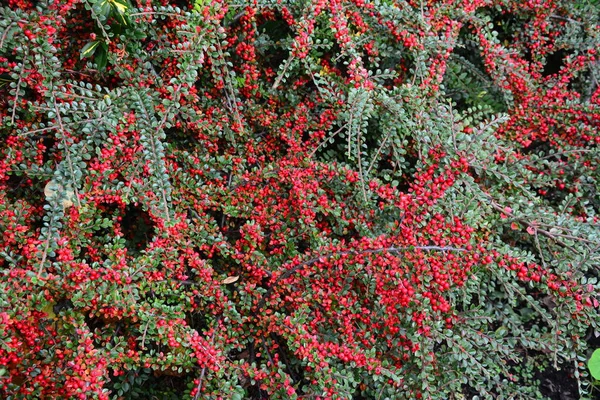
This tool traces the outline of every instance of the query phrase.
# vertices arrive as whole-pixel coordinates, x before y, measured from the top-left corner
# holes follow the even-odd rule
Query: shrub
[[[0,290],[0,392],[5,398],[192,399],[245,398],[384,399],[540,398],[551,395],[541,376],[552,369],[571,377],[581,398],[587,396],[591,383],[585,364],[598,328],[599,173],[600,69],[596,51],[600,44],[597,2],[541,1],[379,1],[349,0],[272,2],[182,1],[68,0],[11,0],[0,11],[0,73],[2,78],[0,166]]]

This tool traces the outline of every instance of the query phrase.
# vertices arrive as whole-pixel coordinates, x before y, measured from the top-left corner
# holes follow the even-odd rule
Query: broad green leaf
[[[52,319],[56,318],[56,313],[55,315],[54,308],[55,304],[51,302],[50,302],[46,304],[46,306],[41,310],[46,313],[48,319]]]
[[[119,22],[122,25],[128,25],[128,22],[127,17],[125,14],[117,13],[114,16]]]
[[[108,0],[115,10],[121,15],[122,15],[126,12],[129,7],[129,6],[126,1],[120,0]]]
[[[106,49],[102,48],[100,48],[97,53],[95,58],[95,62],[97,66],[98,70],[104,70],[107,64],[107,55],[108,53]]]
[[[98,11],[98,14],[102,16],[106,19],[110,15],[111,7],[111,6],[108,0],[99,0],[95,5]]]
[[[589,361],[588,362],[588,370],[589,368],[591,374],[596,380],[600,380],[600,349],[596,349],[593,353]]]
[[[91,57],[95,52],[98,46],[101,42],[99,40],[95,40],[97,41],[90,42],[85,45],[82,49],[80,55],[80,59]]]

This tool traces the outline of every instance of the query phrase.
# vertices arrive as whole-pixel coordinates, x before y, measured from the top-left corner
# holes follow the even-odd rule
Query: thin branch
[[[196,393],[194,397],[194,400],[198,400],[202,389],[202,385],[206,370],[206,365],[204,365],[201,371],[198,384],[196,388]],[[217,329],[219,325],[220,319],[221,318],[217,318],[216,320],[215,327],[211,336],[211,346],[214,342],[214,340]]]
[[[221,66],[223,73],[224,78],[223,79],[224,83],[227,87],[231,93],[227,93],[227,89],[224,89],[226,98],[228,105],[234,113],[234,115],[237,120],[240,129],[242,134],[245,135],[245,131],[242,117],[240,112],[235,90],[231,82],[230,76],[230,72],[227,66],[226,60]],[[224,60],[226,59],[221,46],[220,41],[217,41],[217,49],[220,57]],[[235,134],[233,137],[234,145],[235,143]]]
[[[507,212],[506,208],[502,208],[499,204],[492,200],[491,203],[492,208],[498,211],[511,217],[516,220],[525,224],[529,227],[533,228],[537,232],[538,232],[560,244],[565,247],[575,250],[573,248],[562,241],[559,237],[561,238],[573,240],[588,244],[599,245],[599,243],[591,240],[576,236],[566,234],[558,233],[553,233],[546,230],[540,228],[540,224],[528,221],[528,220],[516,216],[511,212]],[[546,224],[541,224],[545,226],[551,226]]]
[[[70,150],[66,142],[65,137],[66,131],[63,124],[59,109],[57,108],[56,98],[53,92],[54,102],[54,108],[56,115],[58,124],[63,137],[63,145],[65,146],[66,156],[67,161],[71,175],[73,185],[73,189],[78,208],[81,208],[81,204],[79,199],[79,195],[77,187],[77,183],[75,179],[75,174],[73,164],[70,155]]]
[[[148,320],[144,329],[144,330],[140,347],[142,349],[140,350],[145,350],[145,343],[147,332],[150,322],[150,320]]]
[[[179,100],[175,98],[174,102],[168,107],[164,113],[163,117],[153,133],[151,133],[150,141],[152,154],[155,162],[159,160],[155,140],[157,140],[156,137],[162,129],[166,121],[170,111],[174,103]],[[163,183],[162,179],[159,179],[161,186],[161,195],[163,203],[164,210],[167,223],[170,223],[170,216],[166,193]],[[148,121],[151,121],[149,112],[146,108],[140,95],[137,93],[138,98],[140,106]],[[174,93],[178,94],[181,88],[182,84],[179,84],[174,91]],[[163,171],[158,171],[162,174]],[[131,183],[134,181],[130,181],[130,185]]]
[[[358,163],[360,180],[361,184],[361,189],[365,203],[367,203],[368,202],[366,190],[365,185],[365,176],[362,165],[362,158],[361,143],[362,135],[360,127],[357,134],[357,159]]]
[[[165,12],[157,11],[146,11],[144,12],[130,13],[128,17],[148,16],[155,15],[161,15],[180,18],[182,19],[187,17],[186,16],[181,14]]]
[[[400,253],[413,250],[450,252],[452,251],[459,252],[463,252],[467,249],[453,247],[431,246],[412,246],[408,247],[391,247],[362,250],[350,250],[330,252],[310,259],[301,263],[281,274],[269,288],[261,300],[258,305],[258,310],[262,309],[266,302],[273,292],[275,287],[282,281],[288,278],[295,273],[317,262],[336,256],[353,255],[374,254],[386,252],[389,253]]]
[[[3,48],[4,42],[10,29],[14,24],[15,26],[15,22],[13,22],[9,24],[4,31],[1,38],[0,39],[0,50]]]
[[[376,161],[381,153],[392,133],[393,131],[390,129],[384,138],[384,139],[379,147],[368,168],[366,172],[367,175],[369,175],[371,171],[374,166]]]
[[[348,123],[343,124],[340,128],[330,135],[324,138],[318,146],[313,149],[309,155],[309,158],[313,159],[312,158],[319,149],[324,146],[328,141],[332,139],[340,133],[347,127]]]
[[[44,250],[43,250],[41,259],[40,264],[37,275],[38,277],[41,275],[46,259],[49,247],[50,241],[50,237],[48,237],[45,242],[45,245]]]
[[[560,20],[570,22],[574,24],[583,25],[584,25],[584,23],[571,18],[566,17],[554,14],[551,14],[549,17],[552,19]]]
[[[86,2],[92,15],[92,18],[95,20],[96,24],[100,29],[107,45],[111,43],[110,37],[105,29],[105,28],[102,22],[99,17],[94,10],[93,6],[88,0],[84,1]]]
[[[16,86],[15,97],[12,110],[11,117],[11,127],[14,126],[15,117],[16,113],[17,105],[19,97],[20,86],[22,81],[22,76],[23,75],[19,74],[19,78]]]
[[[53,125],[48,127],[40,128],[35,130],[29,131],[24,132],[16,136],[20,137],[24,137],[51,130],[56,130],[61,128],[57,125]],[[63,123],[63,127],[70,126],[78,124],[93,122],[101,121],[103,119],[101,118],[91,118],[93,119],[88,119],[77,121],[72,122],[68,124]]]
[[[275,91],[281,82],[284,77],[284,76],[292,62],[294,58],[291,54],[290,56],[287,60],[282,71],[278,76],[275,81],[270,91],[273,92]]]

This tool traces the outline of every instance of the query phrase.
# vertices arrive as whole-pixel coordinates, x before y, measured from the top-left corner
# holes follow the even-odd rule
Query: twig
[[[362,159],[361,142],[362,136],[361,129],[359,129],[357,135],[357,158],[361,185],[361,189],[365,203],[367,203],[368,202],[366,190],[365,185],[365,176],[362,165]]]
[[[279,74],[274,83],[270,91],[272,92],[276,90],[292,62],[294,58],[291,54],[284,66],[283,71]]]
[[[233,172],[232,170],[229,174],[227,186],[228,189],[228,191],[231,186],[233,176]],[[225,212],[223,212],[222,215],[220,226],[221,229],[225,226],[226,216]]]
[[[23,75],[19,74],[19,78],[16,86],[15,93],[15,97],[13,105],[13,107],[11,115],[11,127],[14,126],[14,122],[16,113],[17,104],[19,97],[20,86],[22,81],[22,76]]]
[[[344,130],[348,124],[349,123],[346,123],[343,125],[337,130],[333,133],[327,137],[325,137],[317,147],[311,151],[310,155],[309,153],[309,158],[312,158],[316,152],[330,140],[332,139]]]
[[[391,128],[384,138],[384,139],[378,149],[369,166],[366,172],[368,176],[370,172],[374,166],[374,165],[376,161],[386,144],[388,139],[390,138],[392,132]]]
[[[555,19],[570,22],[575,24],[584,25],[584,23],[573,19],[571,18],[566,17],[554,14],[551,14],[549,17],[553,19]]]
[[[539,227],[540,224],[534,223],[526,220],[526,219],[515,216],[512,212],[507,212],[507,210],[501,207],[499,204],[492,200],[491,203],[492,207],[498,211],[511,217],[516,220],[521,222],[532,228],[536,231],[553,240],[565,247],[572,249],[572,247],[563,242],[560,238],[568,239],[590,244],[598,245],[599,243],[591,240],[576,236],[566,234],[556,233],[552,233],[546,230]],[[549,226],[544,224],[542,225]]]
[[[155,162],[159,160],[155,142],[156,135],[158,134],[166,122],[168,116],[170,111],[174,103],[179,99],[175,99],[174,101],[164,113],[164,115],[162,119],[156,128],[150,139],[151,148]],[[170,216],[166,193],[163,183],[161,179],[161,195],[162,199],[167,223],[170,223]],[[141,96],[137,93],[138,98],[141,109],[150,122],[150,115],[143,102]],[[178,93],[181,88],[182,84],[180,83],[174,91],[174,93]],[[163,171],[158,171],[161,173]]]
[[[49,247],[50,238],[48,237],[46,240],[44,249],[42,255],[42,256],[38,270],[37,276],[39,277],[41,274],[46,260],[47,254]]]
[[[14,21],[7,26],[0,39],[0,50],[3,48],[4,42],[10,29],[15,23]]]
[[[391,247],[362,250],[351,250],[331,252],[315,257],[303,262],[288,270],[278,277],[263,296],[258,305],[258,310],[262,309],[266,302],[273,292],[274,288],[283,280],[306,267],[323,260],[336,256],[352,255],[375,254],[384,252],[393,253],[398,253],[412,250],[431,251],[436,251],[447,252],[452,251],[463,252],[467,249],[460,248],[436,246],[412,246],[408,247]]]
[[[55,96],[53,92],[54,104],[54,108],[56,116],[60,131],[62,132],[63,144],[65,147],[65,153],[70,172],[73,185],[73,189],[78,208],[81,208],[81,204],[79,199],[79,195],[77,187],[77,183],[75,179],[74,167],[70,155],[70,149],[67,144],[65,137],[66,131],[63,124],[59,109],[58,109]]]
[[[144,12],[130,13],[128,17],[148,16],[153,15],[161,15],[180,18],[184,18],[187,16],[181,14],[165,12],[157,11],[146,11]]]
[[[204,365],[201,371],[198,384],[196,388],[196,393],[194,397],[194,400],[198,400],[200,396],[202,385],[206,370],[206,365]],[[211,337],[211,346],[214,342],[215,335],[221,318],[217,317],[215,325],[216,325]]]
[[[224,82],[231,93],[229,95],[225,89],[226,98],[229,106],[232,110],[237,121],[242,134],[244,135],[245,133],[243,122],[239,108],[234,87],[233,86],[230,79],[223,78]],[[222,49],[220,41],[217,41],[217,49],[220,57],[224,60],[226,60],[225,56]],[[229,70],[225,61],[222,65],[223,75],[228,78],[230,77]],[[235,143],[235,134],[233,137],[234,145]]]
[[[95,20],[96,24],[100,29],[107,45],[111,43],[110,37],[106,31],[102,22],[98,16],[95,12],[93,8],[93,4],[92,6],[89,1],[85,0],[88,5],[93,19]]]
[[[244,10],[243,10],[239,12],[233,17],[233,19],[226,24],[227,27],[231,27],[233,26],[245,15],[246,11]]]
[[[144,329],[144,330],[140,347],[143,351],[145,348],[145,341],[147,333],[148,328],[150,323],[150,320],[148,320],[148,321]]]
[[[30,131],[27,131],[17,135],[19,137],[24,137],[51,130],[59,129],[60,127],[57,125],[52,125],[54,126],[50,126]],[[68,126],[79,124],[92,122],[96,122],[102,120],[102,118],[92,118],[94,119],[89,119],[77,121],[72,122],[68,124],[63,123],[63,127]]]

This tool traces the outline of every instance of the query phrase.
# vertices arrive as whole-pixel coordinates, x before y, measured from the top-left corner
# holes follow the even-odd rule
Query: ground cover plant
[[[7,0],[0,9],[0,393],[7,399],[488,399],[594,398],[599,393],[587,368],[591,353],[599,346],[598,281],[600,261],[599,197],[600,91],[600,6],[597,1],[521,0],[277,0],[232,1],[194,0]]]

